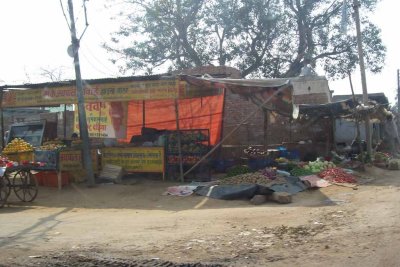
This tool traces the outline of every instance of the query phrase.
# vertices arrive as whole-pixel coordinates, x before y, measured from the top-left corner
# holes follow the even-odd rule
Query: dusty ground
[[[223,201],[194,196],[182,198],[162,195],[166,187],[173,184],[153,181],[141,181],[132,185],[101,185],[91,189],[80,185],[72,185],[60,191],[49,188],[41,188],[37,199],[33,204],[25,205],[12,198],[11,205],[0,210],[0,266],[178,266],[182,263],[200,263],[227,266],[400,266],[400,171],[387,171],[374,168],[368,170],[367,176],[375,179],[355,189],[333,186],[320,190],[307,191],[296,195],[292,204],[282,205],[271,203],[260,206],[252,206],[246,201]]]

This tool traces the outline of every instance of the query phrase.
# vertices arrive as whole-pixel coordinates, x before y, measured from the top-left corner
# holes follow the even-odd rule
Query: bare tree
[[[66,68],[62,66],[58,67],[52,67],[48,66],[46,67],[42,67],[40,68],[41,72],[40,75],[45,78],[49,79],[50,81],[55,82],[62,81],[63,79],[65,69]]]

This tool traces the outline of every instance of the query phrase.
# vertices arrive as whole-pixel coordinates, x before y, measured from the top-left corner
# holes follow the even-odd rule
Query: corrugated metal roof
[[[172,79],[175,77],[168,74],[161,74],[157,75],[137,76],[120,77],[116,78],[87,79],[82,81],[85,84],[89,84],[94,85],[92,84],[107,83],[119,82],[140,81],[148,81],[166,79]],[[0,89],[41,89],[45,87],[52,88],[50,87],[71,86],[75,85],[76,81],[74,80],[66,80],[68,81],[52,82],[42,83],[30,84],[8,85],[4,85],[0,86]]]

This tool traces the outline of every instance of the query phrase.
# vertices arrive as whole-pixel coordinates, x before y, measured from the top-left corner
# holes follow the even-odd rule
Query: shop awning
[[[352,114],[354,108],[359,105],[358,101],[354,102],[352,99],[330,103],[324,104],[301,104],[296,107],[299,116],[318,117],[322,117],[329,116],[338,117],[350,115]],[[295,114],[292,116],[296,119],[298,116]]]
[[[182,75],[182,80],[186,81],[188,85],[188,91],[191,91],[190,87],[196,88],[227,89],[233,93],[238,94],[250,100],[255,104],[262,107],[265,110],[273,111],[286,116],[291,116],[293,110],[292,93],[293,89],[289,79],[281,78],[283,79],[223,79],[221,78],[197,77]],[[265,104],[266,100],[270,98],[272,99]]]

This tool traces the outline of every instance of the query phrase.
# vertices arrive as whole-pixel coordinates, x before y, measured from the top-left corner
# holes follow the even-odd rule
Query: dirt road
[[[100,185],[94,189],[73,185],[60,191],[42,187],[35,203],[24,205],[12,198],[11,206],[0,209],[0,266],[178,266],[183,263],[199,263],[219,266],[400,266],[400,172],[370,168],[366,175],[374,179],[356,189],[336,186],[303,192],[295,196],[292,204],[282,205],[271,203],[260,206],[251,206],[248,201],[223,201],[194,196],[182,198],[162,195],[166,187],[173,184],[153,181],[143,181],[130,185]]]

